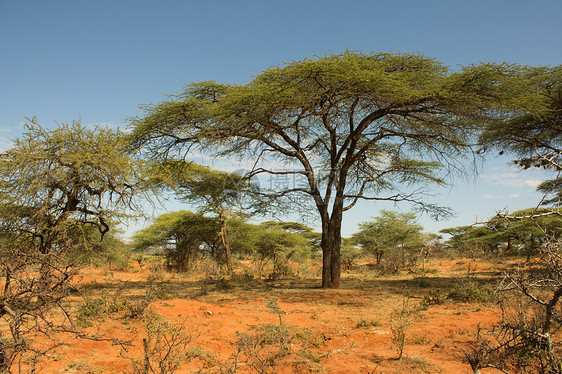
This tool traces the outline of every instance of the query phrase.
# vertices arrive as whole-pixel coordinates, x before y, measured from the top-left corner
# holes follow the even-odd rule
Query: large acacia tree
[[[340,270],[341,227],[343,214],[361,200],[409,201],[428,211],[439,214],[445,211],[425,201],[419,188],[429,183],[444,184],[443,172],[462,169],[461,159],[474,155],[470,146],[474,132],[492,116],[502,115],[509,102],[513,91],[501,81],[514,70],[512,66],[491,64],[467,67],[452,73],[441,63],[418,54],[367,54],[346,52],[342,54],[294,62],[264,71],[246,84],[226,84],[203,82],[188,85],[184,91],[169,100],[145,108],[145,116],[133,119],[132,145],[142,147],[152,155],[169,156],[197,150],[213,156],[251,159],[255,165],[248,176],[264,173],[277,177],[286,176],[303,179],[305,183],[291,184],[273,192],[285,197],[294,194],[306,195],[316,208],[321,221],[323,261],[322,284],[323,288],[339,288]],[[278,162],[279,167],[267,168],[263,160]]]

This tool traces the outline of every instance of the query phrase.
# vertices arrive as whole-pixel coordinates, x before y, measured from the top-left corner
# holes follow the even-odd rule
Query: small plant
[[[445,299],[445,297],[441,291],[441,290],[437,289],[433,289],[428,292],[428,294],[424,296],[422,303],[426,308],[430,305],[440,305],[444,303]]]
[[[81,327],[90,327],[93,325],[93,321],[104,315],[106,311],[106,304],[104,300],[100,298],[94,298],[90,299],[86,299],[84,303],[77,308],[76,315],[76,320],[77,324]]]
[[[319,363],[325,358],[329,355],[329,353],[325,353],[319,352],[321,353],[315,353],[309,350],[302,350],[299,354],[303,357],[307,359],[309,361],[313,363]]]
[[[143,324],[146,332],[146,336],[143,340],[143,358],[139,360],[131,359],[132,369],[132,374],[171,374],[176,372],[190,357],[194,357],[194,351],[189,349],[190,344],[194,338],[194,335],[186,331],[183,323],[176,323],[165,319],[154,313],[146,313],[143,318]]]
[[[417,345],[425,345],[430,343],[431,341],[427,335],[425,334],[419,334],[414,336],[413,336],[409,339],[406,341],[410,344]]]
[[[158,282],[162,282],[165,280],[165,276],[164,271],[159,268],[155,268],[157,269],[151,269],[151,274],[149,274],[147,278],[147,282],[152,283]]]
[[[415,277],[414,280],[419,288],[427,288],[431,286],[431,284],[425,275],[424,275],[420,277]]]
[[[266,302],[266,307],[273,313],[277,314],[279,319],[279,325],[268,324],[256,327],[243,333],[238,333],[238,341],[236,342],[237,352],[231,359],[232,363],[228,368],[224,367],[222,373],[235,373],[238,362],[244,362],[254,371],[258,373],[277,373],[279,361],[287,362],[287,357],[296,355],[296,360],[292,361],[294,372],[313,372],[319,370],[318,363],[328,356],[328,353],[315,351],[325,343],[326,338],[309,329],[300,329],[285,324],[282,317],[285,313],[278,304],[278,300],[275,296]],[[293,349],[299,347],[298,352]]]
[[[94,369],[91,365],[86,362],[82,360],[75,360],[66,365],[61,369],[59,371],[60,374],[95,374],[99,372]]]
[[[293,332],[289,329],[283,326],[264,325],[258,328],[258,333],[239,333],[236,345],[240,353],[243,355],[248,366],[259,373],[273,373],[276,361],[292,353],[291,344],[294,338]]]
[[[266,307],[273,313],[277,314],[279,319],[279,326],[283,326],[282,315],[286,313],[281,309],[277,302],[279,298],[273,297],[275,298],[271,298],[266,304]]]
[[[409,298],[404,297],[401,307],[394,310],[390,315],[390,329],[392,336],[391,340],[394,347],[398,353],[398,361],[402,358],[408,328],[413,324],[413,317],[414,311],[409,307]]]
[[[381,325],[381,323],[379,321],[375,320],[371,320],[369,321],[365,319],[361,319],[361,320],[357,322],[356,327],[357,329],[364,328],[376,327]]]
[[[479,285],[476,281],[472,280],[468,280],[454,285],[448,294],[448,298],[460,302],[469,302],[473,303],[478,302],[484,302],[490,299],[492,294],[492,290],[488,287]]]
[[[408,356],[403,357],[401,363],[404,370],[428,373],[435,372],[435,369],[431,362],[425,358],[420,356]]]
[[[141,269],[143,267],[144,257],[142,254],[139,254],[135,259]]]
[[[139,318],[143,316],[147,310],[148,306],[155,300],[160,298],[159,295],[158,288],[152,286],[148,288],[143,296],[137,299],[133,300],[127,300],[125,303],[125,310],[126,312],[125,317],[130,319],[134,319]]]
[[[122,303],[115,296],[115,298],[108,300],[100,298],[94,298],[86,299],[84,303],[77,308],[76,313],[76,322],[79,327],[90,327],[97,321],[101,320],[101,317],[106,316],[109,314],[118,313],[126,308],[126,304]]]
[[[206,367],[211,367],[217,364],[216,354],[210,352],[200,347],[188,347],[185,351],[185,356],[186,360],[195,358],[203,362]]]
[[[239,274],[235,274],[231,275],[230,280],[240,287],[249,287],[252,283],[254,280],[254,276],[247,272],[245,273]]]
[[[233,288],[232,284],[230,280],[224,277],[220,277],[222,278],[218,279],[215,285],[216,289],[218,290],[222,290],[224,291],[229,290]]]

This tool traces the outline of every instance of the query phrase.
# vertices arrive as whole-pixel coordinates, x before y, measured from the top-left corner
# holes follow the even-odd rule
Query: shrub
[[[183,323],[176,323],[165,319],[154,313],[146,313],[143,317],[143,324],[146,332],[146,336],[143,340],[143,359],[131,359],[132,371],[133,374],[171,374],[177,372],[181,366],[185,364],[187,360],[200,352],[193,351],[189,346],[195,336],[191,333],[186,331]]]
[[[126,303],[121,302],[115,298],[111,299],[93,298],[86,299],[84,303],[78,307],[75,313],[78,326],[83,327],[91,327],[95,321],[101,321],[101,319],[109,314],[116,313],[126,309]]]
[[[361,320],[357,322],[356,327],[357,329],[362,328],[376,327],[381,325],[382,324],[378,321],[374,320],[368,321],[365,319],[361,319]]]
[[[468,302],[472,303],[481,302],[485,302],[489,300],[493,293],[491,288],[487,286],[483,286],[479,285],[476,281],[470,280],[464,282],[458,283],[453,286],[449,292],[448,298],[460,302]]]
[[[407,331],[413,323],[413,318],[416,311],[409,306],[409,299],[405,296],[401,306],[393,311],[390,316],[390,330],[392,335],[391,340],[394,347],[398,353],[398,360],[402,358],[404,345],[405,345]]]

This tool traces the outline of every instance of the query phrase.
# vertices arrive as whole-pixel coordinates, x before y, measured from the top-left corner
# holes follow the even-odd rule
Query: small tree
[[[182,161],[173,161],[169,160],[154,167],[153,182],[170,188],[183,200],[198,207],[201,214],[212,214],[219,222],[219,235],[224,251],[224,257],[228,271],[232,273],[232,250],[227,228],[227,222],[229,218],[236,216],[237,212],[247,207],[244,203],[250,201],[247,197],[251,194],[255,198],[256,187],[248,183],[247,179],[235,174],[212,170],[207,167]],[[260,200],[252,199],[248,206],[258,207]]]
[[[296,223],[282,223],[266,222],[258,226],[258,230],[255,237],[254,245],[258,255],[265,262],[271,261],[273,265],[272,277],[276,278],[285,276],[289,274],[289,260],[303,252],[310,254],[309,241],[303,233],[307,232],[311,232],[311,229]],[[296,232],[291,229],[297,228]]]
[[[422,232],[423,227],[416,222],[416,215],[412,213],[399,213],[385,210],[381,210],[380,215],[371,222],[363,222],[359,226],[361,230],[351,236],[357,244],[362,247],[364,251],[375,256],[378,265],[382,258],[385,253],[394,263],[395,268],[401,267],[405,268],[408,257],[414,256],[424,244],[425,237]]]
[[[352,270],[352,269],[357,263],[361,259],[365,257],[366,253],[362,248],[356,245],[356,241],[352,238],[342,238],[342,246],[341,250],[342,256],[342,263],[344,268],[348,270]]]
[[[136,233],[133,238],[135,251],[162,251],[166,258],[169,266],[180,272],[185,271],[192,265],[194,260],[202,253],[206,252],[214,258],[219,257],[219,224],[216,219],[183,210],[181,211],[163,214],[157,217],[152,225]]]

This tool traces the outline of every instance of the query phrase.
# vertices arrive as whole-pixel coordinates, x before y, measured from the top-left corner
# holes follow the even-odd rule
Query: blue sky
[[[104,123],[125,128],[128,117],[141,114],[138,104],[158,102],[190,82],[205,80],[242,83],[268,67],[300,59],[351,50],[394,52],[420,52],[451,66],[482,62],[510,62],[533,65],[558,65],[562,63],[562,0],[415,1],[339,1],[325,0],[245,1],[141,1],[24,1],[0,0],[0,150],[9,147],[10,140],[21,134],[25,118],[35,116],[45,128],[80,118],[84,124]],[[533,206],[540,198],[533,188],[543,176],[532,173],[520,173],[506,166],[509,158],[489,158],[484,164],[477,180],[457,180],[451,188],[436,190],[435,201],[452,207],[458,214],[454,220],[436,223],[424,217],[420,220],[430,232],[483,219],[504,208],[512,210]],[[357,230],[357,223],[368,219],[387,206],[364,204],[345,215],[344,236]],[[175,205],[171,209],[184,208]]]

